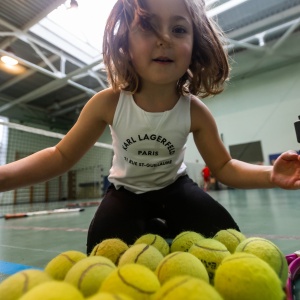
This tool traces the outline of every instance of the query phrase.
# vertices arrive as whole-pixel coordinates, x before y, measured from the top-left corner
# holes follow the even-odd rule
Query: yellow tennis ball
[[[118,266],[123,266],[123,265],[131,263],[135,263],[143,265],[147,267],[153,271],[155,271],[155,270],[157,266],[164,257],[158,249],[150,245],[146,244],[137,244],[132,246],[124,253],[120,259]]]
[[[189,250],[189,249],[194,243],[199,241],[205,238],[204,236],[196,232],[190,231],[184,231],[177,235],[173,240],[170,248],[171,252],[175,252],[180,251],[184,252]]]
[[[194,277],[188,276],[177,276],[172,278],[165,283],[161,287],[154,296],[152,300],[200,300],[198,299],[205,300],[224,300],[215,288],[205,281]]]
[[[272,242],[266,239],[258,237],[253,237],[245,240],[238,245],[235,252],[244,252],[253,254],[257,256],[265,261],[272,267],[279,277],[282,283],[283,288],[286,284],[286,282],[288,275],[288,265],[285,256],[279,248]]]
[[[181,252],[179,251],[171,253],[164,257],[164,258],[159,264],[155,272],[161,284],[165,283],[167,281],[171,278],[177,276],[184,275],[188,275],[194,277],[199,278],[209,283],[209,277],[205,267],[201,261],[192,254],[187,252]]]
[[[37,286],[32,289],[19,299],[20,300],[76,300],[84,300],[82,293],[73,286],[68,283],[61,281],[54,280],[52,281],[46,282],[41,284]]]
[[[129,247],[125,242],[120,239],[116,238],[109,238],[111,239],[106,239],[101,242],[95,246],[90,254],[90,256],[103,256],[108,258],[117,266],[120,258],[123,254]]]
[[[86,298],[86,300],[131,300],[134,299],[128,296],[123,294],[111,293],[104,292],[100,292],[90,297]]]
[[[156,248],[161,252],[163,256],[166,256],[170,251],[170,247],[168,243],[164,238],[159,235],[157,235],[149,233],[150,234],[147,234],[143,235],[136,240],[134,244],[140,244],[144,243],[155,247]]]
[[[0,283],[0,294],[2,300],[16,300],[26,293],[31,289],[36,286],[47,281],[54,280],[46,272],[39,270],[32,269],[28,269],[23,271],[18,272],[10,276]]]
[[[47,273],[55,279],[58,280],[64,280],[65,276],[70,269],[74,265],[80,260],[87,257],[83,252],[77,251],[70,250],[70,251],[63,252],[58,255],[51,260],[49,261],[44,270]]]
[[[154,273],[148,268],[142,265],[136,264],[126,264],[125,266],[119,267],[115,270],[105,279],[100,288],[99,292],[105,292],[120,293],[129,296],[133,299],[142,300],[150,300],[151,298],[156,292],[160,287],[160,283],[158,279]]]
[[[231,253],[235,253],[234,252],[236,248],[242,241],[246,239],[245,235],[238,231],[234,229],[227,229],[225,230],[221,230],[218,232],[216,234],[213,238],[224,244]]]
[[[215,272],[221,263],[224,258],[230,255],[230,253],[224,244],[216,240],[207,238],[200,241],[192,245],[188,252],[197,257],[202,262],[206,269],[210,279],[210,283],[213,283]]]
[[[224,298],[224,300],[260,300],[264,299],[273,300],[283,300],[285,296],[281,284],[281,282],[274,270],[264,261],[253,254],[243,253],[235,253],[223,259],[215,274],[214,286]]]
[[[80,290],[85,297],[91,296],[97,292],[105,278],[116,268],[115,264],[109,259],[105,257],[99,256],[90,256],[92,257],[87,257],[81,260],[74,265],[65,276],[65,281],[75,286],[79,290]]]

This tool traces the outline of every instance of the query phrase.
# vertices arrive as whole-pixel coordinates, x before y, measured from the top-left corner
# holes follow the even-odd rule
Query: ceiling
[[[9,117],[11,121],[19,122],[25,124],[38,124],[58,130],[68,130],[76,120],[80,110],[89,98],[96,93],[106,87],[106,76],[101,64],[101,57],[89,63],[83,62],[80,55],[72,55],[61,48],[59,43],[51,45],[46,36],[41,37],[31,33],[30,28],[41,20],[57,7],[66,1],[64,0],[0,0],[0,55],[6,54],[11,48],[19,63],[15,69],[10,69],[0,62],[0,115]],[[229,5],[238,0],[225,0],[215,1],[209,0],[214,3],[209,12],[225,32],[228,39],[228,50],[232,57],[232,70],[231,81],[253,76],[259,72],[264,72],[282,67],[300,61],[300,0],[248,0],[230,9],[225,10]]]

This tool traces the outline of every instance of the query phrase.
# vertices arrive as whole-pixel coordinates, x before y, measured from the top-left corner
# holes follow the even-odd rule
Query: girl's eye
[[[144,31],[152,31],[153,29],[152,25],[148,20],[144,19],[141,18],[139,22],[139,24],[140,28]]]
[[[175,26],[177,27],[174,27],[172,31],[174,32],[172,33],[179,34],[183,34],[187,33],[187,31],[184,27],[180,26]]]

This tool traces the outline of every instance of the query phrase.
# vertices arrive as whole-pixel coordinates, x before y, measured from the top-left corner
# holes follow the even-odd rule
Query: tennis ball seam
[[[200,244],[195,243],[194,246],[197,246],[199,248],[211,251],[218,252],[223,252],[227,253],[229,251],[226,249],[221,249],[211,248],[199,245]]]
[[[281,278],[283,271],[283,265],[284,267],[283,257],[280,251],[277,247],[277,246],[273,244],[273,243],[268,240],[263,240],[259,238],[254,238],[252,239],[243,245],[242,250],[245,250],[246,246],[247,246],[251,243],[255,241],[260,241],[265,242],[269,244],[276,250],[279,255],[280,259],[280,266],[279,275]]]
[[[242,260],[246,258],[248,259],[252,259],[256,260],[257,259],[261,259],[259,258],[253,254],[253,255],[245,257],[227,257],[225,262],[227,263],[229,261],[241,260],[242,258]]]
[[[154,235],[153,242],[152,240],[151,245],[154,245],[155,244],[157,239],[157,235]]]
[[[115,264],[118,265],[120,260],[122,256],[126,251],[125,249],[124,251],[119,253],[119,255],[116,260]]]
[[[94,248],[91,253],[91,255],[96,255],[97,252],[99,248],[99,244],[95,247]]]
[[[235,238],[236,238],[236,239],[238,242],[239,244],[241,241],[241,239],[236,235],[232,232],[228,230],[225,230],[230,234]]]
[[[160,273],[162,268],[165,264],[166,263],[173,258],[173,257],[178,255],[182,253],[180,252],[175,252],[171,254],[170,253],[169,257],[165,258],[160,264],[158,267],[158,269],[156,271],[158,278],[160,277]]]
[[[170,286],[170,288],[165,291],[162,295],[162,299],[164,299],[164,297],[168,295],[170,291],[171,292],[174,288],[176,288],[182,285],[187,282],[188,282],[189,278],[183,278],[181,281],[176,284],[172,286]]]
[[[150,245],[146,245],[136,257],[134,261],[136,263],[137,263],[141,255],[146,252],[149,248]]]
[[[116,300],[123,300],[123,298],[122,298],[117,295],[112,294],[112,297]]]
[[[173,243],[177,241],[177,240],[183,237],[188,234],[190,233],[188,232],[184,232],[180,234],[173,240],[172,244]]]
[[[127,281],[126,281],[125,277],[122,276],[121,271],[119,268],[117,273],[123,283],[128,286],[134,289],[143,294],[152,295],[156,291],[147,291],[143,290],[140,288],[132,284]]]
[[[77,262],[76,261],[72,259],[66,254],[63,253],[59,255],[64,257],[73,264]]]
[[[106,266],[110,268],[114,269],[112,265],[105,263],[96,263],[94,264],[89,266],[84,270],[79,278],[78,283],[78,288],[81,289],[81,285],[83,282],[85,276],[88,271],[89,271],[93,268],[99,266]]]
[[[29,282],[29,278],[28,274],[27,274],[23,272],[21,273],[23,277],[24,275],[24,283],[22,291],[23,289],[23,294],[28,291]]]

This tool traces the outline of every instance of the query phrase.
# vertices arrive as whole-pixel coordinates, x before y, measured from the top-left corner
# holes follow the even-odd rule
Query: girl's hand
[[[273,169],[271,176],[271,180],[273,184],[284,189],[300,189],[300,156],[294,151],[290,150],[285,152],[279,156],[276,160],[274,164]]]

